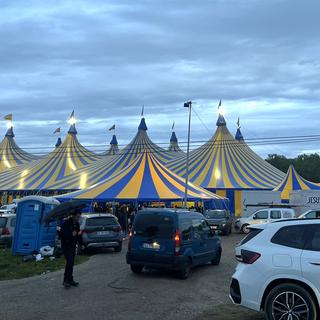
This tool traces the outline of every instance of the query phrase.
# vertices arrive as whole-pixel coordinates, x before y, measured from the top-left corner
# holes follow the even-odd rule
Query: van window
[[[7,219],[3,217],[0,217],[0,228],[4,228],[6,225],[6,223]]]
[[[181,219],[180,222],[180,228],[181,232],[182,240],[190,240],[191,238],[192,220],[190,219]]]
[[[134,224],[134,230],[136,234],[144,237],[156,237],[154,236],[163,237],[173,237],[174,231],[174,221],[172,217],[165,215],[160,215],[156,214],[152,215],[146,214],[138,214],[135,219]]]
[[[194,233],[194,237],[197,238],[203,237],[204,235],[208,235],[210,232],[210,228],[207,223],[204,219],[193,219],[192,222],[193,229]]]
[[[281,219],[281,211],[279,210],[271,210],[270,217],[272,219]]]
[[[283,218],[285,219],[289,219],[293,217],[295,215],[292,215],[292,211],[288,210],[285,210],[283,213]]]
[[[92,227],[105,226],[109,225],[113,225],[117,224],[115,218],[111,217],[97,217],[95,218],[88,218],[86,221],[86,226]]]
[[[255,215],[254,213],[253,219],[268,219],[268,211],[266,210],[262,210],[264,211],[258,211]]]

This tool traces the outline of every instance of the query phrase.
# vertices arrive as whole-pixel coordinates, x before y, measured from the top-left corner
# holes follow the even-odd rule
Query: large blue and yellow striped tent
[[[71,173],[88,164],[98,160],[101,157],[88,150],[81,145],[76,137],[77,133],[74,123],[70,128],[64,142],[53,151],[47,155],[43,156],[39,159],[31,162],[31,163],[11,169],[0,174],[0,190],[12,191],[21,190],[46,190],[47,186],[63,178]]]
[[[286,202],[289,201],[290,197],[290,193],[295,190],[320,190],[320,185],[309,181],[301,177],[296,171],[293,165],[291,165],[288,169],[287,173],[284,178],[281,182],[274,190],[275,191],[281,191],[281,197],[282,201]]]
[[[190,181],[207,189],[223,196],[227,196],[231,201],[231,208],[237,215],[241,209],[241,192],[237,192],[244,189],[255,190],[272,190],[284,178],[284,173],[272,166],[256,154],[245,142],[243,138],[238,140],[233,137],[228,130],[224,116],[220,114],[216,124],[218,129],[210,140],[202,146],[194,150],[190,153],[189,170],[189,177]],[[183,177],[186,175],[186,157],[184,156],[175,160],[168,162],[167,167]]]
[[[26,152],[20,148],[16,143],[14,139],[15,136],[13,131],[13,127],[10,127],[7,131],[4,138],[0,144],[0,173],[11,168],[24,164],[36,159],[36,157]]]
[[[114,174],[108,178],[88,188],[57,197],[61,200],[76,199],[103,201],[131,201],[135,202],[142,201],[180,201],[184,198],[185,192],[185,180],[169,170],[151,153],[143,152],[130,164],[119,172]],[[218,196],[198,186],[188,183],[188,201],[210,201],[213,207],[224,208],[228,205],[228,200]]]
[[[100,160],[82,168],[69,176],[47,187],[51,190],[75,190],[82,189],[99,182],[107,178],[113,174],[121,170],[127,166],[143,153],[147,152],[155,156],[160,162],[164,163],[173,158],[173,155],[166,150],[156,145],[149,137],[147,133],[147,127],[145,119],[142,118],[138,128],[138,131],[134,138],[124,149],[120,150],[119,154],[113,155],[105,156]]]
[[[170,144],[168,150],[170,152],[171,152],[176,155],[183,154],[183,152],[180,147],[178,143],[178,140],[175,131],[172,131],[171,137],[170,140]]]

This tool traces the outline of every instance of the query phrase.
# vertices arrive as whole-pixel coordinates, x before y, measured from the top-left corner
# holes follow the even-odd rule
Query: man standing
[[[63,285],[66,289],[72,286],[77,286],[80,284],[74,281],[73,276],[73,270],[76,251],[76,246],[78,242],[80,245],[79,236],[80,226],[79,222],[81,215],[81,211],[77,210],[72,212],[71,216],[65,219],[61,226],[61,230],[60,232],[62,251],[65,257],[66,262]]]

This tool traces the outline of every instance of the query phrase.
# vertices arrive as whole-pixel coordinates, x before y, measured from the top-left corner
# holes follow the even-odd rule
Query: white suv
[[[236,257],[239,262],[232,278],[230,290],[230,298],[232,302],[257,311],[264,310],[267,320],[316,320],[320,315],[319,309],[320,303],[320,220],[308,219],[301,219],[297,220],[284,220],[262,225],[251,226],[251,231],[239,244],[236,248]]]

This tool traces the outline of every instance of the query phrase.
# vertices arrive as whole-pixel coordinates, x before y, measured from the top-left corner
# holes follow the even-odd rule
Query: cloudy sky
[[[106,129],[116,122],[118,140],[121,145],[128,143],[136,132],[140,119],[141,106],[145,104],[145,114],[151,139],[164,145],[169,141],[172,121],[176,121],[176,132],[181,142],[186,141],[187,110],[183,108],[183,102],[190,99],[195,101],[192,125],[192,141],[206,141],[215,130],[218,101],[222,99],[230,132],[236,132],[236,118],[240,117],[243,134],[247,138],[258,138],[318,134],[320,121],[320,71],[320,2],[316,0],[211,0],[107,1],[103,0],[73,1],[24,1],[8,0],[0,2],[0,111],[2,115],[13,113],[17,141],[22,148],[52,148],[57,138],[52,133],[56,127],[62,126],[62,137],[68,129],[67,119],[73,108],[78,119],[77,127],[79,140],[84,145],[101,145],[100,150],[112,137]],[[288,156],[294,156],[298,153],[319,151],[319,141],[290,144],[251,146],[262,156],[272,153],[282,153]],[[1,126],[1,131],[5,133],[5,122]]]

